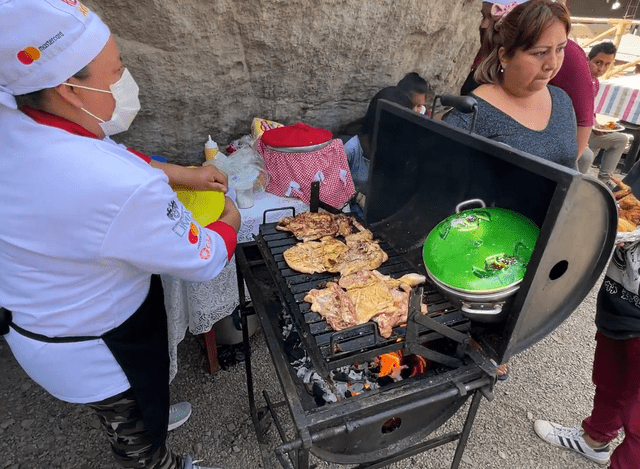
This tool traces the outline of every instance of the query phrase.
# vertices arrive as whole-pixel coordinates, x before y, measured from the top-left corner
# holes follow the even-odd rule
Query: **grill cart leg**
[[[247,381],[247,387],[250,413],[263,458],[265,462],[268,460],[268,447],[265,438],[266,419],[269,415],[264,408],[257,409],[254,392],[251,363],[251,353],[249,339],[247,315],[255,314],[253,308],[248,305],[245,295],[244,280],[239,266],[236,267],[237,275],[240,312],[242,323],[243,346],[245,358],[245,366]]]
[[[477,389],[474,393],[472,400],[462,432],[460,434],[460,439],[456,449],[451,467],[451,469],[458,469],[460,463],[468,440],[473,423],[479,407],[482,394]]]
[[[285,405],[284,401],[273,405],[267,392],[263,390],[263,396],[267,405],[259,408],[256,404],[252,374],[251,357],[251,352],[249,340],[249,330],[247,317],[255,312],[253,306],[248,303],[245,295],[244,280],[239,266],[237,272],[240,311],[242,323],[243,345],[245,360],[245,367],[247,379],[247,388],[250,412],[256,435],[260,448],[264,465],[268,469],[273,466],[268,462],[271,460],[271,452],[268,444],[266,440],[266,433],[270,422],[269,417],[271,417],[281,437],[282,441],[286,441],[286,436],[275,410],[276,409]],[[309,465],[309,452],[301,450],[294,450],[296,469],[308,469]]]

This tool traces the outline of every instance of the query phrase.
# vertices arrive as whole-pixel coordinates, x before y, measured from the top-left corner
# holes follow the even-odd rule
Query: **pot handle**
[[[455,209],[456,213],[460,212],[464,208],[470,205],[478,204],[482,207],[480,208],[485,208],[486,206],[485,202],[481,199],[477,198],[478,199],[472,199],[465,201],[461,202],[457,205]]]
[[[496,315],[501,313],[503,304],[499,304],[495,305],[493,309],[489,310],[479,309],[475,309],[465,302],[463,301],[460,309],[465,312],[472,314],[488,315]]]

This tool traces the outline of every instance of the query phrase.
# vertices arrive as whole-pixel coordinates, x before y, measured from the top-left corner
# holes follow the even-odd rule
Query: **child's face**
[[[413,110],[417,112],[421,112],[425,103],[426,99],[426,95],[424,94],[417,94],[413,95],[412,100]]]

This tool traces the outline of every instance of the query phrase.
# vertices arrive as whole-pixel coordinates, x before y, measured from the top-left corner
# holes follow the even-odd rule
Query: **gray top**
[[[472,93],[471,96],[478,102],[478,112],[475,133],[481,136],[510,145],[514,148],[570,168],[576,168],[576,163],[578,152],[576,120],[571,100],[567,94],[559,88],[552,86],[548,86],[552,100],[552,113],[548,125],[544,130],[538,131],[532,130],[524,126],[505,113],[483,99]],[[473,114],[465,114],[453,109],[443,120],[454,126],[469,130]]]

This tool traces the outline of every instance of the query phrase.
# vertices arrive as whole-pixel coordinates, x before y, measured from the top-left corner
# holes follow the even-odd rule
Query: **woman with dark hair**
[[[505,143],[517,149],[574,169],[578,155],[578,147],[576,137],[576,120],[571,101],[565,92],[548,84],[561,68],[571,24],[568,10],[564,5],[548,0],[533,0],[519,5],[513,3],[505,6],[494,4],[491,13],[491,20],[483,39],[484,59],[475,71],[475,78],[481,85],[471,95],[477,100],[479,109],[476,131],[479,135]],[[445,119],[449,124],[468,129],[472,116],[453,110]]]
[[[425,104],[427,96],[430,92],[430,84],[416,72],[409,72],[397,84],[397,86],[406,92],[412,101],[413,110],[422,114],[426,113],[426,109]]]
[[[345,151],[354,183],[356,188],[359,192],[366,193],[366,185],[369,173],[369,162],[371,147],[371,140],[374,130],[376,112],[379,100],[382,99],[392,102],[409,109],[413,107],[412,101],[407,93],[397,86],[391,86],[381,89],[371,100],[364,118],[362,127],[362,131],[353,137],[344,144]]]

